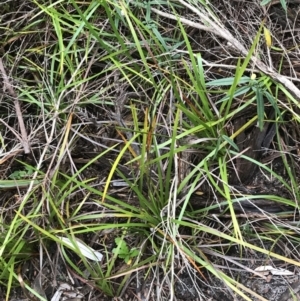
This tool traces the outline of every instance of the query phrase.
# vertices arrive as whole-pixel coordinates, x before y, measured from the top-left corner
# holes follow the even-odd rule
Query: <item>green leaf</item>
[[[280,0],[280,2],[282,6],[282,7],[285,11],[287,14],[287,9],[286,0]]]
[[[18,188],[25,187],[26,187],[30,185],[33,180],[34,185],[40,184],[41,182],[41,180],[37,180],[23,179],[14,179],[12,180],[0,180],[0,188],[3,189],[15,188],[20,187]]]
[[[126,256],[125,256],[124,260],[127,265],[130,260],[131,259],[129,255],[128,255]]]
[[[263,94],[260,88],[255,88],[256,96],[257,106],[258,124],[260,131],[264,130],[263,129],[264,117],[264,103]]]
[[[139,254],[139,250],[137,249],[131,249],[130,252],[130,256],[131,258],[135,257]]]
[[[128,247],[126,243],[121,237],[115,239],[115,243],[117,244],[117,248],[114,248],[112,252],[118,255],[118,257],[123,258],[129,253],[129,251]]]
[[[262,6],[264,6],[271,2],[273,0],[264,0],[259,4]]]
[[[219,79],[211,81],[206,83],[206,86],[230,86],[234,83],[235,79],[235,77],[229,77],[227,78]],[[244,77],[241,77],[238,83],[238,84],[242,84],[249,83],[251,79],[251,78],[247,76],[242,76]]]
[[[118,256],[119,258],[124,259],[129,255],[126,253],[119,253]]]
[[[14,171],[10,176],[9,174],[9,179],[20,179],[26,176],[26,172],[24,171]]]
[[[222,138],[226,141],[227,141],[229,145],[230,145],[235,149],[238,151],[239,151],[239,149],[236,143],[229,137],[225,135],[222,135]]]
[[[276,113],[276,116],[280,118],[278,119],[282,121],[282,118],[281,113],[276,102],[276,100],[273,95],[272,95],[267,91],[265,91],[264,96],[267,98],[274,109]]]
[[[241,95],[243,95],[247,93],[250,89],[250,87],[248,86],[243,86],[241,87],[236,89],[233,95],[233,98],[235,98]],[[231,96],[230,95],[226,95],[226,96],[216,102],[216,104],[224,102],[229,100]]]

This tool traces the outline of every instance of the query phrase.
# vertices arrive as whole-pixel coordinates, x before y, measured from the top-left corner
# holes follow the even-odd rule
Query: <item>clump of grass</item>
[[[17,64],[17,73],[26,68],[31,82],[19,77],[18,96],[26,106],[28,113],[25,117],[27,127],[31,129],[30,137],[34,164],[24,179],[0,180],[4,188],[29,186],[14,212],[9,208],[11,223],[4,215],[2,236],[0,282],[6,286],[7,300],[17,280],[16,264],[27,261],[38,249],[41,262],[48,251],[47,246],[55,244],[61,260],[79,280],[91,281],[95,294],[99,290],[108,296],[120,296],[132,281],[132,276],[141,277],[153,287],[156,279],[161,285],[157,301],[163,296],[173,301],[177,267],[180,263],[190,275],[199,296],[203,295],[200,283],[205,282],[212,276],[221,281],[233,292],[248,300],[257,294],[220,268],[211,260],[212,256],[230,261],[226,255],[232,246],[237,246],[242,256],[244,250],[248,249],[299,267],[297,258],[292,259],[257,245],[257,241],[277,243],[279,236],[292,245],[297,244],[298,228],[280,217],[264,213],[263,222],[253,221],[246,215],[241,219],[234,204],[255,198],[269,198],[278,204],[298,208],[295,199],[269,195],[250,196],[240,191],[237,197],[235,188],[230,184],[229,171],[235,158],[242,158],[252,162],[277,178],[296,200],[299,195],[297,179],[285,155],[281,155],[289,178],[284,179],[269,167],[243,154],[234,140],[255,121],[261,131],[266,123],[265,107],[273,107],[278,150],[283,153],[280,130],[286,114],[290,114],[296,124],[300,119],[295,110],[297,103],[286,87],[276,83],[267,73],[249,72],[249,66],[261,44],[262,25],[254,35],[246,56],[235,61],[234,73],[220,79],[209,79],[207,62],[196,48],[184,20],[176,11],[187,7],[196,14],[206,11],[212,26],[221,22],[211,8],[201,0],[197,6],[180,1],[176,4],[170,3],[175,19],[173,23],[155,14],[150,4],[108,1],[104,2],[92,1],[88,4],[70,1],[68,5],[61,4],[36,3],[23,34],[31,37],[37,45],[21,47],[22,53],[34,53]],[[231,120],[245,108],[256,107],[256,115],[239,129],[230,131]],[[103,255],[102,262],[89,260],[78,244],[79,238],[87,246]],[[215,203],[208,197],[205,208],[193,208],[190,200],[197,194],[214,195]],[[41,23],[47,24],[46,32],[35,37],[30,31]],[[22,283],[25,290],[43,298],[30,284]],[[7,65],[18,54],[6,52]],[[70,240],[69,245],[62,241],[61,236]],[[216,208],[222,208],[218,218],[215,212]],[[279,93],[285,95],[286,100],[279,100]],[[161,0],[159,7],[166,7],[167,3]],[[165,282],[171,288],[167,291],[163,290]],[[246,96],[240,103],[237,99]],[[28,236],[31,243],[27,247]]]

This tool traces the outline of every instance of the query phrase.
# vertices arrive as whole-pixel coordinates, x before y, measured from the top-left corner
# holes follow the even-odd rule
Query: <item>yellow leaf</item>
[[[270,31],[265,27],[264,28],[264,34],[266,42],[267,47],[268,47],[270,48],[272,44],[272,39]]]

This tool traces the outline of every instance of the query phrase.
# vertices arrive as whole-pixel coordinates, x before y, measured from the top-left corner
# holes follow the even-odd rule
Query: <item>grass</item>
[[[25,1],[20,8],[27,13],[24,21],[12,3],[6,3],[2,29],[6,31],[1,45],[3,62],[20,104],[32,153],[23,157],[22,139],[16,139],[20,131],[11,96],[2,94],[1,125],[1,163],[3,167],[0,186],[3,191],[1,213],[0,281],[4,299],[8,301],[20,286],[24,295],[46,300],[45,286],[38,278],[45,274],[45,267],[51,267],[50,278],[59,274],[62,282],[67,282],[67,276],[87,287],[89,293],[99,299],[122,296],[145,283],[155,295],[153,300],[177,300],[176,283],[183,282],[178,272],[181,268],[188,274],[198,296],[206,297],[202,282],[214,286],[208,279],[216,279],[232,294],[246,300],[267,300],[251,288],[245,286],[235,274],[220,266],[221,261],[255,274],[254,268],[229,257],[232,250],[237,249],[241,258],[247,257],[248,250],[260,254],[266,261],[283,262],[292,270],[299,267],[299,253],[280,252],[279,244],[297,249],[299,230],[297,220],[299,195],[297,154],[289,149],[297,146],[299,122],[297,88],[288,76],[280,74],[289,58],[283,55],[291,50],[284,49],[277,69],[266,71],[270,58],[264,58],[265,47],[270,47],[270,37],[262,20],[254,19],[255,27],[249,26],[249,37],[239,55],[234,54],[242,40],[237,34],[224,31],[218,8],[201,1],[197,3],[180,1],[151,3],[116,1],[96,1],[80,2],[72,0],[67,2]],[[276,125],[268,151],[278,152],[282,162],[281,171],[251,156],[238,142],[240,135],[256,127],[262,132],[267,124]],[[269,180],[281,185],[284,193],[260,192],[255,194],[240,190],[231,182],[236,173],[238,160],[251,161],[253,167],[258,166]],[[285,209],[277,215],[259,208],[254,216],[245,210],[243,215],[238,209],[240,204],[261,199],[269,200]],[[217,55],[212,44],[224,44],[220,36],[235,44],[232,57],[219,60],[206,56],[209,51]],[[182,14],[187,9],[196,16],[206,16],[202,23],[192,22],[188,25]],[[190,30],[197,25],[202,26],[203,41],[200,45]],[[252,112],[238,128],[233,125],[240,115]],[[27,266],[38,271],[38,276],[30,276],[26,270]],[[195,205],[194,198],[204,199],[206,206]],[[99,251],[104,257],[101,261],[96,259]],[[168,15],[162,15],[169,6]]]

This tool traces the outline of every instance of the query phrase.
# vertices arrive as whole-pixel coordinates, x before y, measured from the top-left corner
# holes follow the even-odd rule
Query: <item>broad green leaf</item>
[[[235,77],[229,77],[227,78],[219,79],[211,81],[207,83],[206,82],[206,86],[230,86],[234,83]],[[249,83],[250,79],[250,77],[246,76],[242,76],[239,82],[239,84],[242,84]]]

